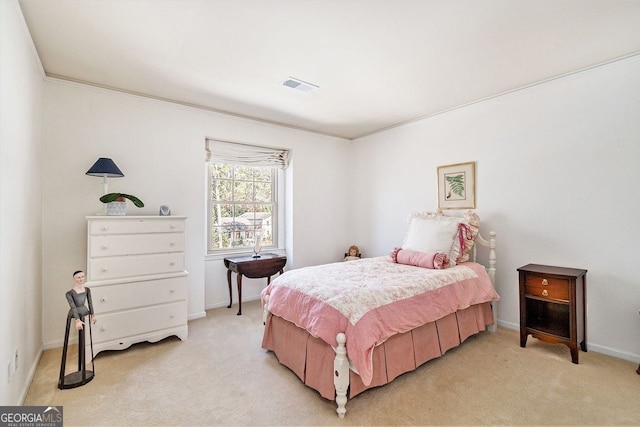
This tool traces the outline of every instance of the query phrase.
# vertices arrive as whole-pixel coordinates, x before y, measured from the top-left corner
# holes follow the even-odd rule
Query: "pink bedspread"
[[[336,335],[342,331],[347,337],[347,354],[365,385],[370,385],[372,377],[372,356],[374,347],[397,333],[403,333],[429,322],[437,320],[460,309],[466,308],[472,305],[500,299],[482,265],[468,262],[443,270],[435,270],[394,263],[389,256],[301,268],[288,271],[276,278],[262,293],[262,297],[269,295],[269,311],[305,329],[312,335],[336,347]]]

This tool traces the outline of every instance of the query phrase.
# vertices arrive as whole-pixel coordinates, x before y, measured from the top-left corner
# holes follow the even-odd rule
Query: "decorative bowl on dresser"
[[[94,356],[104,350],[119,350],[127,348],[135,343],[146,341],[155,342],[176,334],[182,341],[188,338],[187,313],[187,279],[188,273],[185,269],[185,216],[91,216],[86,218],[88,227],[87,284],[91,289],[97,322],[93,329],[93,344]]]
[[[520,346],[525,348],[528,334],[544,342],[565,344],[569,347],[573,364],[578,364],[578,343],[582,351],[587,351],[586,316],[586,276],[587,270],[531,264],[516,269],[519,273],[520,325]]]

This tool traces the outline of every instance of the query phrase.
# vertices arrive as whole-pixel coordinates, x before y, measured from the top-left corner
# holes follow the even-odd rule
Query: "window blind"
[[[288,167],[289,150],[270,148],[210,139],[206,139],[205,149],[206,153],[205,162],[210,162],[248,166],[255,167],[271,167],[283,169]]]

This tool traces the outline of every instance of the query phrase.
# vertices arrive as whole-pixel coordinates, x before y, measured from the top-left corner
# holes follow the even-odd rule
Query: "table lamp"
[[[100,157],[86,173],[86,175],[100,177],[104,178],[103,179],[104,194],[108,194],[108,183],[107,178],[124,177],[124,175],[122,172],[113,161],[112,159],[108,158],[104,158]]]

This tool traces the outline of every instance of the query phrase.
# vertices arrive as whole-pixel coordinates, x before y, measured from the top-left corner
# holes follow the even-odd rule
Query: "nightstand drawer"
[[[538,287],[545,287],[547,288],[552,287],[555,289],[563,289],[568,290],[569,286],[569,281],[566,279],[550,277],[546,275],[531,273],[526,273],[525,284],[534,286]]]
[[[531,295],[558,300],[569,301],[569,281],[565,279],[561,279],[532,273],[527,273],[525,279],[525,295]]]
[[[542,287],[526,285],[525,288],[525,295],[530,296],[528,295],[534,296],[556,300],[565,301],[569,301],[569,294],[568,289],[555,289],[551,287]]]

